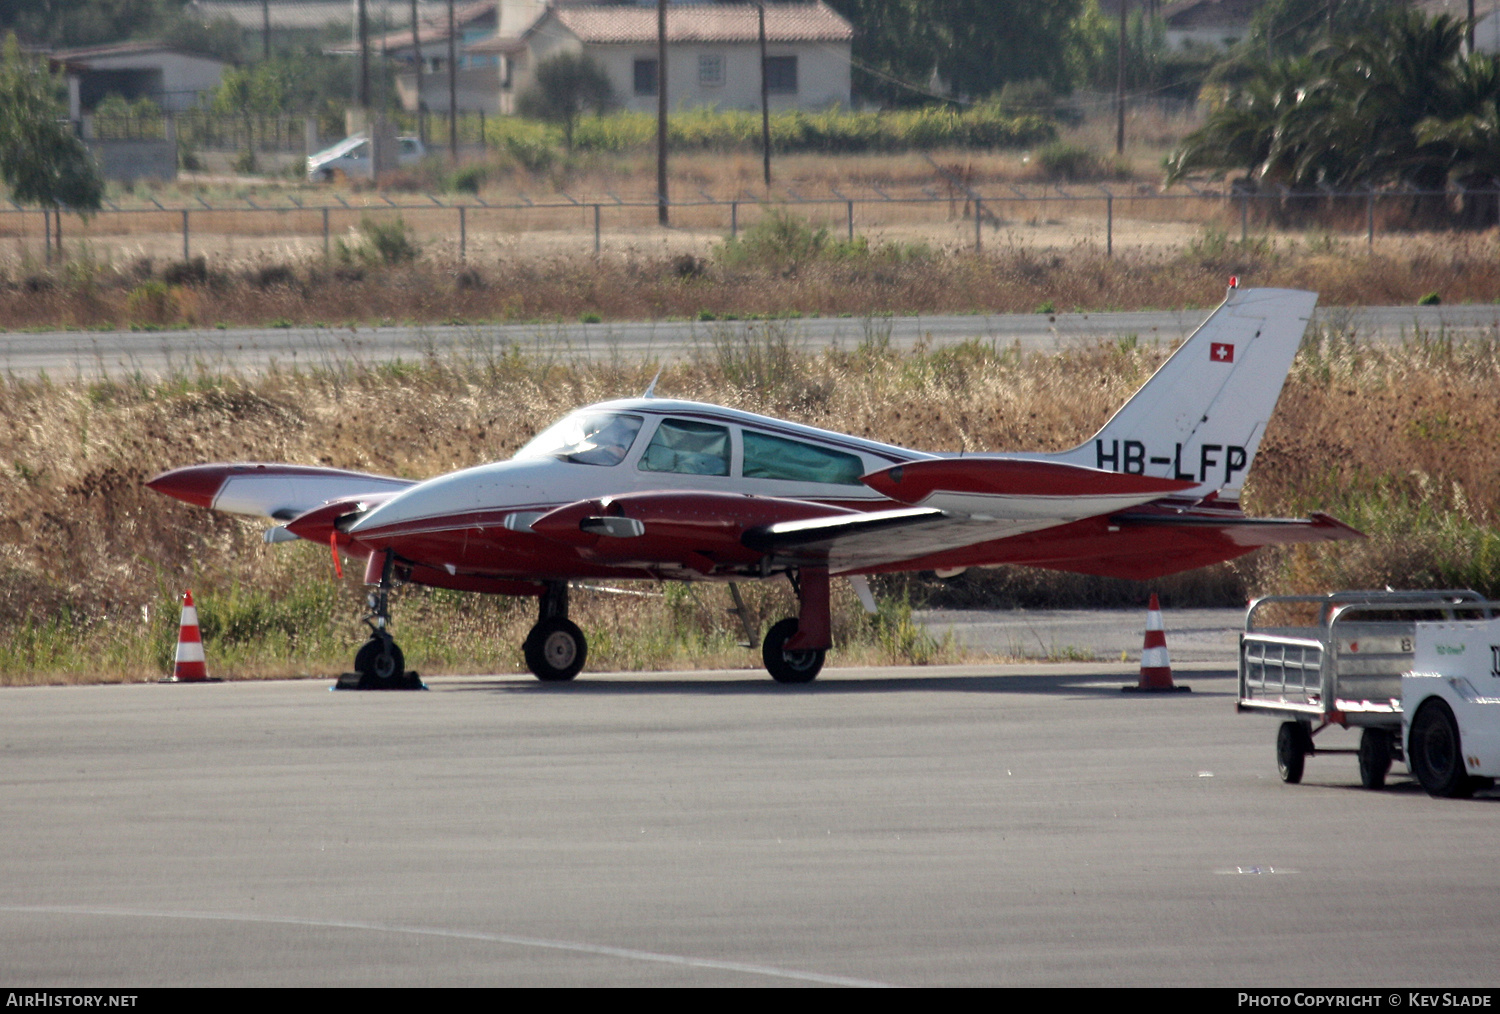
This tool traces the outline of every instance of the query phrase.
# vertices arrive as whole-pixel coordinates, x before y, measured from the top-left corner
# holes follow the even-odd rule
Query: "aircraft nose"
[[[223,465],[197,465],[168,470],[145,482],[147,486],[157,492],[200,507],[211,508],[216,497],[232,469]]]

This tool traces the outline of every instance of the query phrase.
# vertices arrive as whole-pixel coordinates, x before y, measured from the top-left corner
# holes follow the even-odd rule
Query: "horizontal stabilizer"
[[[895,501],[966,515],[1002,519],[1071,519],[1122,510],[1192,487],[1194,482],[1156,476],[1124,473],[1053,461],[994,457],[959,457],[906,462],[863,476],[862,482]]]
[[[1123,527],[1166,527],[1196,531],[1219,538],[1232,545],[1253,548],[1274,545],[1359,539],[1365,538],[1363,533],[1326,513],[1314,512],[1307,519],[1286,518],[1224,517],[1200,516],[1189,513],[1178,514],[1119,514],[1110,520]]]

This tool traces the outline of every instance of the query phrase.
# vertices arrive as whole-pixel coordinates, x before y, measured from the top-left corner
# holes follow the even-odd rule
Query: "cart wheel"
[[[1410,727],[1408,764],[1424,789],[1435,797],[1463,798],[1471,795],[1476,787],[1466,772],[1461,747],[1460,733],[1451,709],[1440,699],[1429,699],[1417,712]]]
[[[1311,738],[1302,723],[1295,721],[1286,721],[1280,726],[1277,739],[1277,760],[1279,774],[1283,781],[1289,784],[1298,784],[1303,776],[1306,755],[1311,751]]]
[[[1358,755],[1361,783],[1365,788],[1374,790],[1383,788],[1392,763],[1392,736],[1389,730],[1370,728],[1365,728],[1362,732]]]

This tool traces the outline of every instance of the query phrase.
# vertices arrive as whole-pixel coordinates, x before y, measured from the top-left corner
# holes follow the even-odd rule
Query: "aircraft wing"
[[[386,497],[416,484],[412,480],[323,467],[265,463],[217,463],[178,468],[159,474],[146,483],[151,489],[191,504],[227,512],[287,521],[331,501],[355,500],[365,496]]]
[[[864,511],[807,501],[760,496],[686,491],[631,494],[566,505],[532,522],[533,532],[580,548],[588,558],[616,565],[677,566],[707,574],[720,567],[741,567],[769,562],[772,566],[822,565],[836,571],[861,570],[913,560],[1142,505],[1192,484],[1178,480],[1118,473],[1062,463],[1022,459],[972,458],[913,461],[863,477],[867,484],[906,506],[878,511]]]

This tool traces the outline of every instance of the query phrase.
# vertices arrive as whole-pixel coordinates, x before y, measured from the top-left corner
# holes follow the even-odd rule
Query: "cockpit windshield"
[[[514,457],[518,459],[551,457],[570,462],[594,465],[610,466],[620,463],[628,453],[642,425],[643,417],[629,414],[594,412],[570,415],[540,433],[518,451]]]

